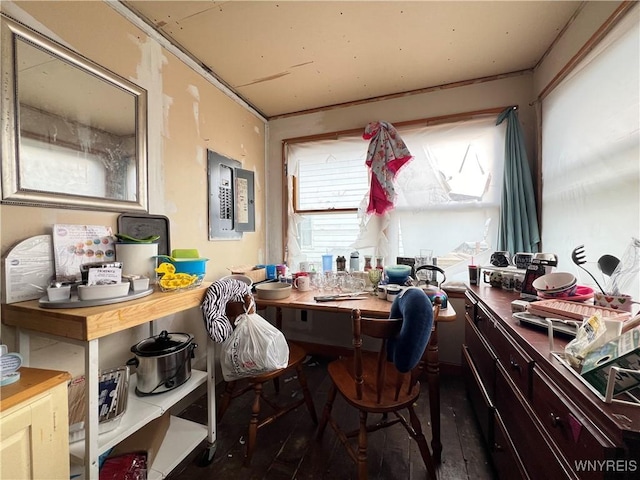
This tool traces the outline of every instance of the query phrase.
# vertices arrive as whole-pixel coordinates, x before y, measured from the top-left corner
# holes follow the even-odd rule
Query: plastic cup
[[[330,272],[332,271],[333,263],[333,255],[327,254],[323,255],[322,256],[322,264],[323,272]]]
[[[478,266],[476,265],[470,265],[468,266],[469,278],[469,283],[472,285],[477,285],[478,283]]]
[[[276,279],[277,277],[276,265],[272,264],[268,264],[270,265],[266,265],[266,278],[269,279]]]

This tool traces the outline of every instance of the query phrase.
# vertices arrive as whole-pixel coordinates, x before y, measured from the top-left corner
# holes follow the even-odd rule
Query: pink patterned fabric
[[[395,197],[395,190],[393,181],[400,168],[409,161],[412,157],[407,147],[391,123],[379,121],[370,123],[366,126],[363,136],[365,140],[371,139],[367,154],[366,164],[372,171],[369,202],[366,213],[374,212],[380,215],[393,208]]]

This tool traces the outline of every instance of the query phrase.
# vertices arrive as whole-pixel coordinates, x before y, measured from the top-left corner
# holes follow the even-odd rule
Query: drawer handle
[[[494,450],[498,452],[500,452],[504,450],[503,446],[497,443],[494,443]]]
[[[562,424],[562,422],[561,417],[557,416],[552,411],[550,415],[551,423],[552,427],[556,428],[561,426]]]
[[[512,369],[517,370],[520,374],[521,372],[521,366],[514,360],[512,356],[510,356],[510,358],[509,362],[512,368]]]

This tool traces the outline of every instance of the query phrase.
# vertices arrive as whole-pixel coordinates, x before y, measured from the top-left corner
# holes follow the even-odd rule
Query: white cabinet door
[[[67,395],[66,384],[61,384],[48,392],[24,403],[2,414],[0,418],[0,479],[56,479],[69,478]]]

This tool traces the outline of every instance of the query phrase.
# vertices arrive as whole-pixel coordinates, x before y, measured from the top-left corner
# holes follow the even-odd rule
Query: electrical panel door
[[[255,197],[253,172],[241,169],[238,161],[228,158],[210,150],[207,150],[209,197],[209,240],[230,239],[242,239],[242,232],[249,231],[255,231]]]

